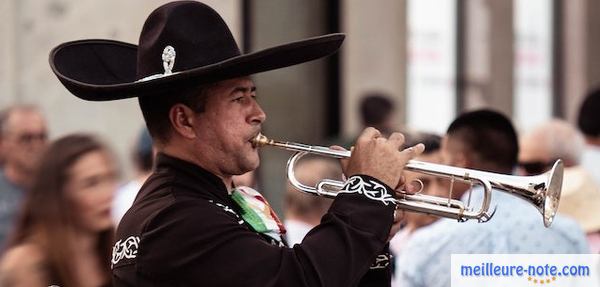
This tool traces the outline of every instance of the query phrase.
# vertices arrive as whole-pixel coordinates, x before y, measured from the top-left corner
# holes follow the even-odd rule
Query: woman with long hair
[[[117,168],[113,157],[106,147],[92,136],[77,134],[64,137],[56,141],[49,147],[41,161],[32,189],[27,193],[22,212],[0,267],[0,286],[6,287],[19,286],[42,286],[57,285],[62,287],[89,286],[110,286],[110,262],[111,246],[114,232],[110,213],[112,199],[117,186]]]

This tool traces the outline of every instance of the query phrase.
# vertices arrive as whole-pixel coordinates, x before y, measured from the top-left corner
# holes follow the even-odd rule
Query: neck
[[[204,162],[190,154],[182,151],[180,149],[174,148],[174,145],[163,147],[160,151],[170,156],[178,158],[195,164],[199,166],[220,178],[228,190],[232,189],[233,184],[233,180],[231,175],[227,175],[223,174],[220,170],[214,167],[204,163]]]
[[[72,242],[74,251],[85,254],[92,254],[96,252],[96,248],[98,241],[98,237],[97,233],[90,232],[81,230],[73,230],[70,234],[70,242]]]
[[[14,185],[20,188],[24,188],[28,187],[30,180],[30,172],[27,171],[21,168],[20,168],[13,164],[6,164],[4,168],[5,175],[8,181]]]
[[[97,247],[99,240],[98,233],[81,230],[72,230],[69,235],[71,244],[71,252],[77,255],[73,257],[73,261],[71,263],[73,270],[73,279],[77,282],[77,286],[98,286],[106,283],[109,279],[103,270],[102,255],[98,253]]]

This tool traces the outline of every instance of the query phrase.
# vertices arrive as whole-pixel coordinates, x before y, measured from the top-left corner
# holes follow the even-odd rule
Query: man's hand
[[[402,172],[407,161],[422,153],[425,147],[421,144],[398,151],[404,142],[404,136],[400,133],[392,133],[388,139],[381,136],[380,132],[370,127],[365,129],[357,140],[355,147],[352,150],[352,154],[350,158],[341,160],[344,173],[347,177],[358,174],[364,174],[376,178],[387,185],[392,189],[396,189],[404,184],[401,180]]]

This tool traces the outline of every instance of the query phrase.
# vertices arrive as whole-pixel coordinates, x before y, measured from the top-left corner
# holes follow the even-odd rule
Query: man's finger
[[[405,139],[404,135],[401,133],[393,132],[389,137],[387,142],[391,145],[392,145],[395,150],[399,150],[403,143],[404,143]]]
[[[345,174],[349,162],[349,158],[340,158],[340,164],[342,168],[342,172]],[[329,147],[331,148],[329,149],[341,151],[346,151],[346,149],[340,146],[334,145]]]
[[[381,137],[381,133],[376,129],[372,127],[369,127],[365,128],[359,137],[359,140],[370,140],[376,138]]]
[[[401,153],[403,154],[409,158],[413,158],[421,154],[425,149],[425,145],[421,143],[418,144],[414,146],[404,149]]]

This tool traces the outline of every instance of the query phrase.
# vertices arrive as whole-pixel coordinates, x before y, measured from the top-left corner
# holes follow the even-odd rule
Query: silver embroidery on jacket
[[[381,254],[376,257],[375,261],[370,267],[371,270],[376,269],[383,269],[388,267],[393,258],[393,257],[391,254],[387,253],[385,254]]]
[[[216,202],[212,201],[214,200],[209,200],[210,203],[212,203],[221,208],[225,211],[234,215],[238,220],[238,224],[243,224],[244,222],[236,212],[230,207],[220,203]]]
[[[385,205],[392,204],[396,204],[395,200],[392,195],[388,193],[387,188],[382,184],[378,182],[368,179],[366,180],[359,176],[352,176],[347,180],[345,185],[339,193],[356,193],[361,194],[372,200],[379,201]]]
[[[112,256],[111,262],[113,266],[121,260],[125,258],[130,259],[136,258],[139,246],[140,238],[136,236],[131,236],[123,240],[118,240],[113,247]]]

